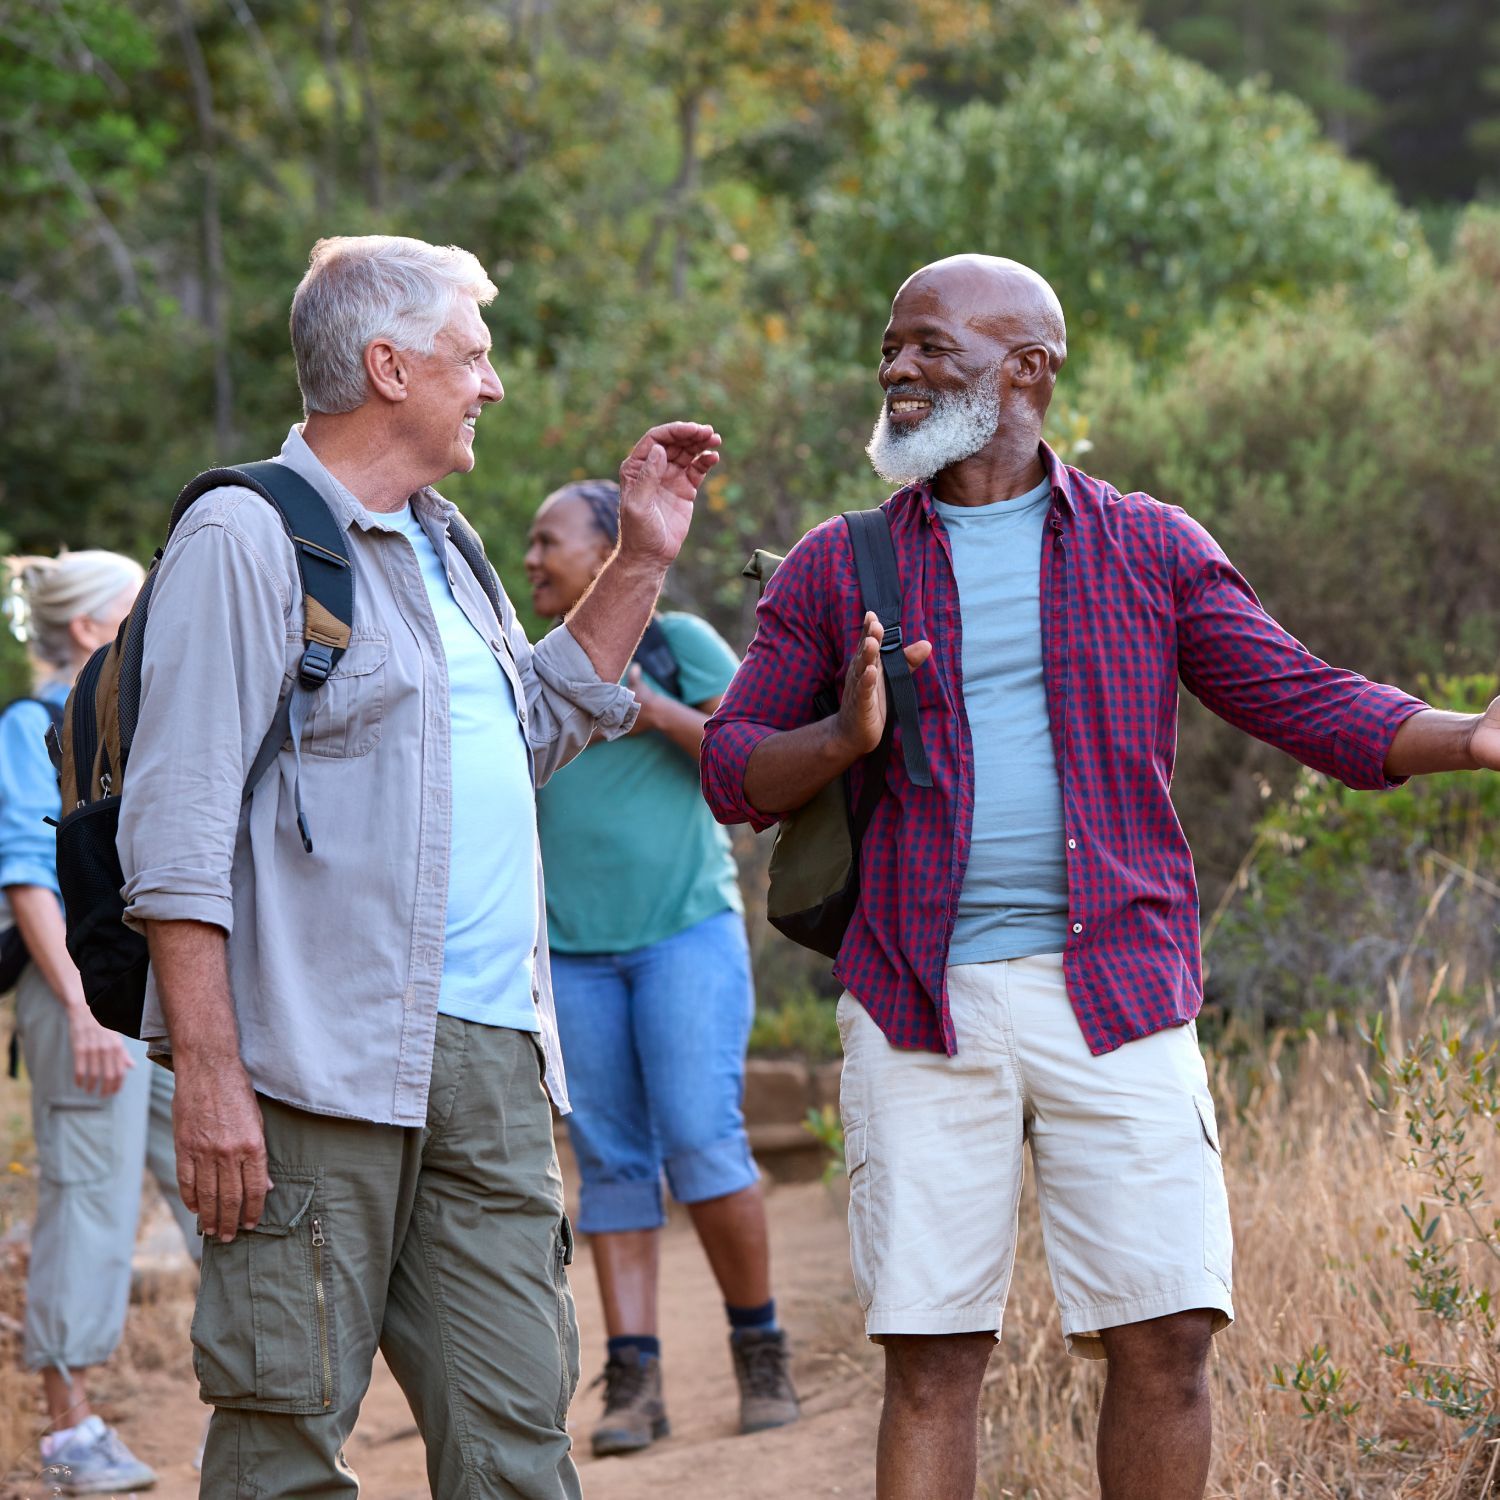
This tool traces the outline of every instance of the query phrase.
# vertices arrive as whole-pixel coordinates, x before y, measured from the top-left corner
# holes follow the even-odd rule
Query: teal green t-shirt
[[[538,826],[546,881],[550,946],[561,953],[621,953],[659,942],[722,911],[743,909],[727,830],[716,823],[702,797],[696,760],[656,731],[592,745],[551,777],[537,795]],[[658,617],[678,665],[681,701],[694,705],[723,695],[738,664],[733,651],[707,622],[682,612]]]

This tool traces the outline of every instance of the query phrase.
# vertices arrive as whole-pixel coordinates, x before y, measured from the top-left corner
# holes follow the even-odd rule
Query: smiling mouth
[[[920,419],[930,412],[932,404],[929,400],[914,398],[897,398],[887,402],[888,414],[894,419],[905,421],[912,421]]]

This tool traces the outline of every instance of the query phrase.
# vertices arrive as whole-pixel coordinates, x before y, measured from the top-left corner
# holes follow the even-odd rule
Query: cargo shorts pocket
[[[338,1365],[330,1242],[334,1231],[321,1200],[322,1172],[312,1168],[290,1168],[272,1164],[269,1171],[276,1188],[268,1195],[262,1220],[253,1231],[241,1230],[227,1246],[205,1236],[199,1292],[192,1325],[193,1360],[202,1399],[213,1406],[312,1416],[338,1408]]]
[[[1202,1136],[1203,1178],[1203,1253],[1205,1269],[1229,1287],[1232,1273],[1232,1243],[1225,1177],[1214,1108],[1210,1099],[1195,1097],[1194,1102]]]
[[[867,1126],[864,1121],[850,1122],[846,1119],[844,1137],[845,1166],[849,1184],[849,1236],[851,1269],[857,1297],[862,1307],[868,1312],[874,1298],[875,1269],[871,1249],[874,1235],[870,1217],[874,1211],[868,1157]]]
[[[571,1223],[565,1212],[560,1219],[554,1247],[554,1281],[557,1299],[557,1335],[561,1366],[559,1397],[555,1419],[558,1429],[566,1430],[568,1410],[580,1379],[580,1351],[578,1326],[566,1270],[573,1262],[574,1240]]]

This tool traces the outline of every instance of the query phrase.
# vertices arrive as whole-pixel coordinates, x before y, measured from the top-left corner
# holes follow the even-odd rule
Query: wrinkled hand
[[[1483,769],[1500,770],[1500,698],[1496,698],[1490,705],[1476,726],[1470,740],[1470,752],[1478,766]]]
[[[641,438],[620,466],[621,509],[620,524],[620,551],[625,555],[666,566],[676,558],[690,525],[695,497],[707,473],[718,461],[719,434],[711,427],[691,422],[673,422],[653,427]]]
[[[877,616],[871,611],[864,618],[864,635],[859,649],[851,660],[836,720],[835,732],[854,759],[867,754],[878,746],[884,731],[887,709],[884,675],[879,658],[884,631]],[[924,640],[904,646],[904,655],[914,671],[931,656],[931,643]]]
[[[125,1046],[121,1035],[100,1025],[81,998],[68,1006],[69,1037],[73,1060],[75,1086],[91,1093],[97,1091],[101,1097],[110,1097],[120,1090],[127,1072],[136,1065]]]
[[[217,1065],[177,1063],[173,1115],[179,1189],[185,1206],[198,1216],[203,1234],[229,1244],[240,1229],[253,1229],[260,1220],[266,1194],[274,1185],[269,1181],[262,1119],[251,1084],[242,1064],[237,1060]]]

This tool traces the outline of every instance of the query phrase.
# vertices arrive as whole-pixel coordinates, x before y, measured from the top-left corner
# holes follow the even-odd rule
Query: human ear
[[[388,401],[397,402],[406,400],[409,388],[409,373],[406,355],[387,339],[377,339],[367,346],[364,352],[364,365],[369,384],[373,392]]]
[[[68,620],[67,625],[69,636],[77,647],[91,654],[102,644],[106,644],[108,639],[99,623],[89,616],[81,615]]]
[[[1050,371],[1050,361],[1046,349],[1040,345],[1030,345],[1014,351],[1015,369],[1012,384],[1019,386],[1032,386],[1044,380]]]

